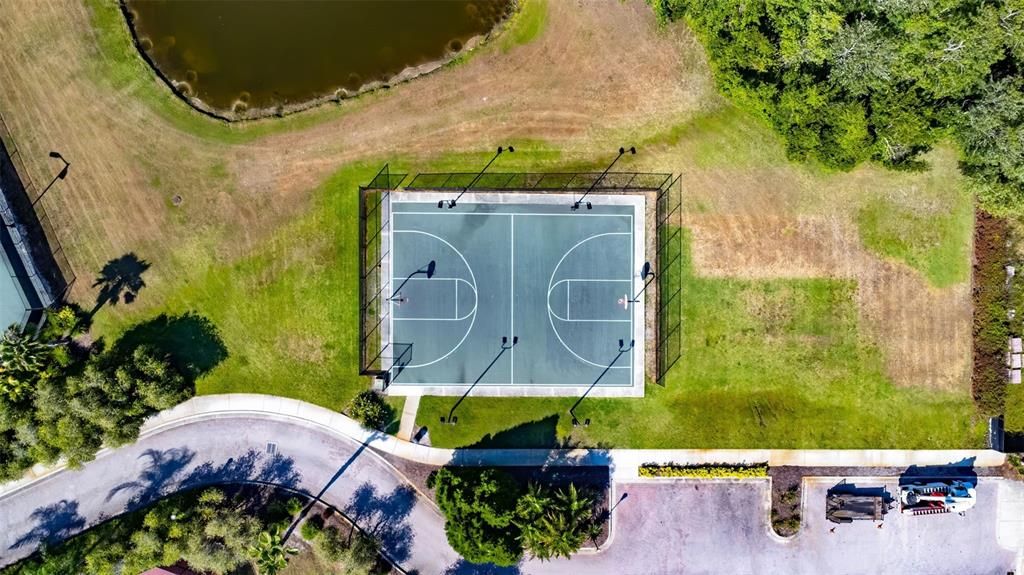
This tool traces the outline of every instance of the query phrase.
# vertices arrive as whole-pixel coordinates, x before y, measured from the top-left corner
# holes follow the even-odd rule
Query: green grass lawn
[[[869,198],[859,211],[856,220],[861,238],[867,248],[883,256],[902,261],[923,274],[932,285],[940,288],[969,280],[971,257],[970,253],[974,219],[974,203],[965,179],[956,168],[954,151],[942,149],[930,155],[935,168],[923,178],[924,192],[916,195],[913,202],[901,201],[868,191]]]
[[[572,429],[568,410],[576,398],[554,399],[467,398],[459,407],[457,426],[437,424],[458,398],[426,397],[420,405],[417,423],[428,426],[434,446],[549,446],[563,444],[612,447],[663,448],[677,447],[708,448],[910,448],[981,447],[984,429],[968,395],[894,387],[885,377],[879,352],[859,337],[853,282],[823,279],[757,281],[697,278],[686,263],[682,269],[684,342],[682,358],[667,377],[664,387],[649,384],[644,399],[584,399],[575,412],[580,419],[591,418],[591,427]]]
[[[302,399],[340,411],[352,396],[369,385],[369,380],[358,375],[358,186],[371,180],[381,164],[363,163],[346,167],[321,185],[312,208],[304,215],[275,231],[272,236],[243,258],[230,264],[198,263],[194,275],[182,278],[163,304],[147,310],[147,315],[196,313],[209,319],[216,326],[227,350],[227,358],[197,382],[197,394],[241,392],[263,393]],[[114,334],[144,317],[134,316],[102,315],[99,327],[101,333]],[[393,403],[400,411],[402,400]]]
[[[158,305],[134,309],[130,314],[99,313],[92,331],[113,341],[126,329],[164,313],[172,317],[192,312],[208,319],[216,328],[228,353],[225,359],[197,380],[197,394],[262,393],[299,399],[341,411],[356,393],[369,387],[371,380],[358,374],[359,285],[358,238],[358,186],[371,180],[384,162],[373,161],[347,165],[321,185],[308,212],[280,228],[250,251],[249,255],[229,264],[212,262],[215,250],[196,253],[190,248],[181,253],[183,274]],[[577,164],[538,142],[526,142],[533,150],[520,152],[503,159],[504,168],[512,170]],[[423,163],[433,171],[453,170],[486,163],[492,152],[465,154],[449,153]],[[404,398],[388,398],[399,415]],[[177,337],[177,344],[188,354],[189,338]],[[397,164],[412,165],[417,161],[405,159]],[[144,289],[141,301],[151,301]]]

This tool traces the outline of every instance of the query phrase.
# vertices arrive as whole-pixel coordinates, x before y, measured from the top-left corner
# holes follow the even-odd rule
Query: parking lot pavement
[[[1001,494],[1024,492],[1024,484],[1011,484],[1000,479],[979,479],[977,504],[962,517],[955,514],[918,517],[901,516],[895,508],[882,523],[864,521],[840,525],[830,523],[824,518],[825,492],[838,481],[812,481],[807,484],[804,523],[798,536],[785,542],[768,534],[768,482],[752,481],[730,483],[683,481],[616,484],[617,491],[628,495],[616,509],[614,540],[600,554],[580,555],[567,562],[529,563],[526,570],[530,573],[612,573],[631,575],[722,573],[754,574],[769,573],[848,574],[905,573],[954,574],[1004,574],[1015,569],[1019,551],[1002,548],[997,540],[998,511]],[[897,483],[895,478],[884,483],[895,496]],[[879,486],[880,482],[856,482],[865,486]]]

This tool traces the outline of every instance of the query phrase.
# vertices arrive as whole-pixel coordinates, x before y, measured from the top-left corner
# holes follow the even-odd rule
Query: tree
[[[990,184],[1000,184],[1012,187],[1017,193],[1000,201],[1006,205],[1024,206],[1024,82],[1019,78],[1006,78],[988,83],[983,96],[964,113],[959,134],[964,150],[963,164],[967,172]]]
[[[547,560],[557,557],[570,558],[572,554],[578,551],[587,540],[595,538],[599,531],[594,515],[594,499],[581,495],[573,483],[567,489],[554,492],[536,485],[531,485],[527,493],[518,501],[516,525],[521,529],[520,540],[525,550],[538,559]]]
[[[116,357],[96,357],[86,365],[84,372],[80,376],[69,378],[68,387],[73,397],[70,406],[72,411],[101,431],[102,440],[111,445],[122,445],[136,439],[140,425],[149,415],[159,410],[169,408],[190,397],[193,391],[185,379],[170,363],[169,359],[157,355],[156,351],[147,346],[139,346],[128,356],[119,361]]]
[[[262,529],[259,520],[245,513],[219,489],[206,489],[195,500],[195,504],[182,506],[179,499],[159,503],[145,515],[141,528],[131,535],[131,547],[125,558],[123,572],[141,572],[158,565],[171,565],[183,560],[194,570],[222,575],[232,572],[245,562],[248,549]]]
[[[0,338],[0,393],[12,401],[18,401],[24,398],[35,382],[45,375],[51,353],[49,347],[23,331],[16,325],[11,325]]]
[[[832,167],[847,170],[869,159],[897,169],[919,169],[923,164],[919,158],[938,140],[954,132],[965,145],[964,171],[978,179],[983,207],[1024,212],[1024,162],[1020,151],[1019,78],[1024,67],[1024,3],[1020,0],[932,0],[812,1],[650,0],[660,20],[669,21],[685,17],[707,48],[718,87],[738,106],[766,119],[783,138],[790,158],[801,160],[814,159]]]
[[[499,566],[510,566],[518,563],[522,556],[522,547],[518,540],[519,531],[514,523],[520,488],[508,474],[494,469],[465,469],[443,468],[432,473],[428,479],[428,487],[435,490],[435,497],[446,518],[445,531],[450,545],[467,560],[476,563],[492,563]]]
[[[248,553],[255,561],[258,572],[262,575],[275,575],[282,569],[286,567],[289,555],[298,554],[298,548],[289,547],[285,545],[278,530],[272,532],[264,531],[259,534],[256,544],[249,547]]]

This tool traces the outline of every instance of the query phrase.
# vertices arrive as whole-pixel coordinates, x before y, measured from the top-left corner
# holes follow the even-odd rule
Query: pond
[[[259,115],[320,100],[348,95],[369,87],[410,77],[454,56],[491,29],[510,13],[513,0],[344,0],[326,1],[294,0],[125,0],[124,8],[139,48],[167,81],[199,107],[223,115]]]

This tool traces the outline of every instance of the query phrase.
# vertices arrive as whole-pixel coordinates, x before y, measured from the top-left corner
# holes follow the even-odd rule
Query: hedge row
[[[641,465],[639,472],[641,477],[699,478],[703,479],[720,478],[747,478],[766,477],[768,473],[768,463],[749,465],[711,464],[701,465],[658,464],[648,463]]]
[[[1005,266],[1009,256],[1007,247],[1010,236],[1006,221],[985,212],[976,214],[973,300],[974,306],[973,329],[973,357],[972,392],[975,403],[984,416],[995,416],[1003,413],[1007,385],[1005,355],[1007,351],[1010,328],[1007,313],[1010,294],[1007,289]]]

